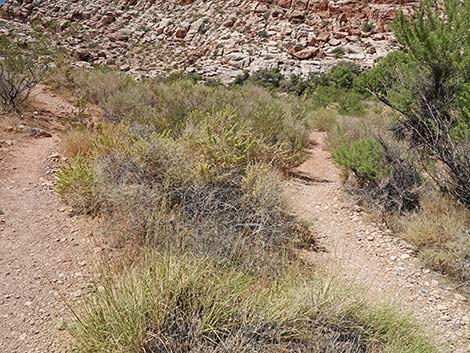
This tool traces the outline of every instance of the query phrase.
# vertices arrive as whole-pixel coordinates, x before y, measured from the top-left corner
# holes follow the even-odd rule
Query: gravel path
[[[62,346],[66,340],[64,319],[72,316],[68,306],[80,297],[87,284],[87,269],[89,262],[84,254],[88,253],[89,239],[86,225],[81,219],[70,216],[60,203],[52,185],[52,178],[54,159],[59,158],[56,153],[58,138],[34,138],[18,134],[8,136],[12,139],[0,149],[0,231],[0,353],[28,353],[32,352],[49,353],[66,351]]]
[[[320,243],[327,251],[323,253],[307,253],[308,259],[319,264],[327,264],[342,276],[366,288],[371,297],[392,302],[403,308],[412,312],[442,347],[442,352],[457,353],[470,353],[470,316],[468,298],[457,292],[445,278],[422,267],[413,255],[413,250],[410,245],[394,236],[382,226],[371,221],[371,217],[354,204],[352,198],[342,191],[339,172],[331,160],[325,146],[326,135],[322,133],[313,133],[312,140],[317,143],[310,149],[310,157],[297,171],[302,178],[293,180],[290,184],[289,191],[294,207],[299,215],[313,222]]]

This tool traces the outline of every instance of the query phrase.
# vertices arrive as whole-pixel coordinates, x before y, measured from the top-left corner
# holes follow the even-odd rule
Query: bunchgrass
[[[274,280],[263,280],[230,268],[219,266],[207,258],[145,252],[141,259],[131,266],[117,278],[112,278],[96,286],[95,292],[90,296],[77,314],[79,319],[71,326],[70,331],[74,338],[74,348],[77,353],[187,352],[345,352],[431,353],[436,351],[411,320],[388,307],[370,308],[360,299],[354,289],[341,287],[333,280],[321,279],[295,266]]]

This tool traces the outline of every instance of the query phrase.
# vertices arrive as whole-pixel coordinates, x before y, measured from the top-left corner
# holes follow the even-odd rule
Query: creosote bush
[[[43,78],[48,68],[50,54],[46,47],[43,39],[37,38],[32,42],[23,45],[10,39],[9,37],[0,34],[0,109],[3,111],[10,111],[15,109],[27,100],[32,90]]]

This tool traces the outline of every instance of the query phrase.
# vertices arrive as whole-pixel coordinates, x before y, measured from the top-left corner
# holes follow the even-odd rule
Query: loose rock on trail
[[[332,161],[326,147],[326,133],[316,132],[311,135],[312,143],[308,160],[294,172],[301,178],[293,179],[289,184],[289,193],[295,210],[302,218],[312,221],[320,246],[325,248],[325,252],[305,254],[306,259],[321,266],[328,266],[341,277],[353,282],[366,290],[373,299],[389,301],[406,310],[411,312],[443,348],[443,352],[456,353],[468,353],[470,345],[470,307],[467,298],[454,289],[445,278],[422,267],[412,253],[412,247],[383,227],[370,219],[369,215],[353,202],[352,197],[342,190],[339,171]]]

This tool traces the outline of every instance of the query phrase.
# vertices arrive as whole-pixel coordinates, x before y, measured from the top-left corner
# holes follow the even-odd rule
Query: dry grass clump
[[[78,155],[85,155],[89,154],[92,149],[94,141],[96,138],[96,133],[88,129],[73,129],[68,131],[62,136],[60,149],[63,156],[67,158],[72,158]]]
[[[435,270],[451,276],[462,281],[470,281],[470,211],[448,198],[434,196],[423,199],[420,212],[409,216],[404,221],[402,237],[416,246],[418,250],[419,257],[425,265]]]
[[[285,273],[274,281],[268,281],[228,268],[215,265],[211,260],[184,255],[176,256],[168,254],[145,253],[143,258],[122,274],[119,278],[106,281],[100,285],[78,314],[80,318],[70,330],[75,340],[74,349],[78,353],[161,352],[251,352],[303,352],[370,353],[374,352],[405,353],[431,353],[435,351],[409,319],[397,319],[396,313],[389,309],[367,309],[363,301],[357,300],[351,289],[340,288],[334,282],[322,280],[294,269]]]

